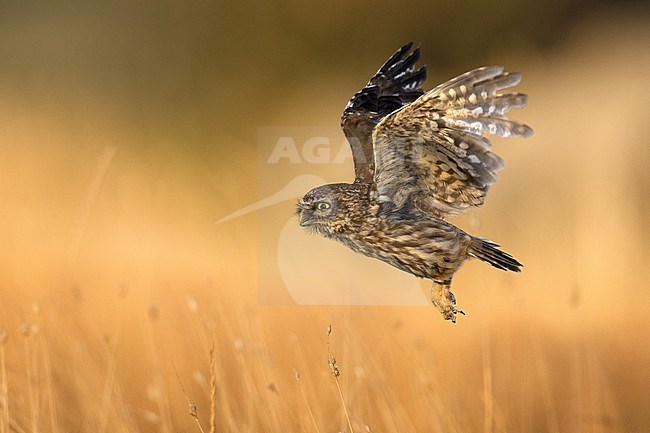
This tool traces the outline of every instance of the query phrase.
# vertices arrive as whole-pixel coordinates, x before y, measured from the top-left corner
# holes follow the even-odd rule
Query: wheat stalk
[[[200,422],[198,415],[198,409],[196,404],[192,403],[185,389],[177,369],[175,365],[172,363],[178,381],[182,391],[186,399],[188,406],[189,413],[194,419],[201,433],[205,433],[205,432]]]
[[[294,370],[295,378],[298,383],[302,398],[307,408],[307,410],[313,425],[317,433],[321,433],[316,420],[310,405],[308,401],[304,390],[302,386],[300,373],[296,370]]]
[[[0,404],[2,408],[0,423],[0,433],[9,433],[9,408],[8,385],[7,370],[6,365],[5,344],[8,338],[8,333],[4,328],[0,328]]]
[[[345,416],[351,433],[354,433],[354,431],[344,399],[342,391],[340,385],[339,380],[340,372],[335,356],[331,353],[330,346],[330,336],[332,332],[332,327],[329,323],[327,330],[327,337],[328,359],[328,364],[331,374],[334,378],[342,405],[344,410]]]
[[[216,433],[216,364],[214,352],[214,345],[210,351],[210,433]]]

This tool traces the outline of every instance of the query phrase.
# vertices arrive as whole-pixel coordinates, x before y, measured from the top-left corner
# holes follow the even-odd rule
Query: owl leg
[[[435,281],[433,283],[430,294],[431,298],[431,302],[435,305],[446,320],[450,320],[455,324],[457,314],[466,314],[456,306],[456,300],[454,294],[450,291],[451,279],[443,282]]]

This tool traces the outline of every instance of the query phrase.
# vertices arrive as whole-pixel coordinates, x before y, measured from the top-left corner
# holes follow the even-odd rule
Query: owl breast
[[[336,236],[337,240],[356,252],[385,262],[401,270],[422,278],[428,278],[436,280],[445,280],[450,278],[468,256],[467,252],[470,241],[470,237],[459,229],[443,221],[431,218],[427,218],[408,220],[394,220],[383,218],[377,218],[374,225],[363,224],[359,229]]]

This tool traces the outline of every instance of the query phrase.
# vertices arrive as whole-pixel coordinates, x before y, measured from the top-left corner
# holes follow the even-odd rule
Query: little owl
[[[454,78],[427,92],[420,88],[426,77],[426,67],[415,68],[420,52],[409,43],[393,54],[364,88],[354,95],[343,112],[341,126],[351,146],[356,177],[352,184],[340,183],[320,186],[308,192],[298,203],[297,213],[300,225],[309,231],[339,241],[354,251],[383,261],[415,276],[432,280],[431,301],[447,320],[455,321],[460,310],[450,289],[453,276],[464,261],[471,257],[477,258],[499,269],[519,272],[522,264],[492,241],[470,235],[446,221],[446,217],[484,204],[489,187],[496,181],[496,172],[503,167],[503,160],[491,151],[491,143],[483,134],[529,137],[534,132],[527,125],[507,118],[506,111],[526,105],[527,96],[520,93],[497,93],[520,83],[521,74],[504,72],[499,66],[481,67]]]

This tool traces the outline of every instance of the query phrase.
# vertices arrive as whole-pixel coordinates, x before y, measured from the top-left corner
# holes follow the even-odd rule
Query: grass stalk
[[[328,364],[331,374],[334,378],[346,419],[351,433],[354,433],[354,431],[340,385],[339,380],[340,372],[335,356],[331,353],[330,346],[330,336],[332,331],[332,327],[330,323],[327,330],[327,338],[328,360]]]
[[[40,310],[40,308],[36,308],[36,312],[38,321],[38,326],[40,331],[38,336],[40,345],[42,349],[42,356],[43,368],[45,379],[45,390],[47,397],[47,403],[50,426],[50,431],[53,433],[59,433],[59,425],[56,407],[55,403],[56,401],[54,389],[54,384],[51,359],[46,336],[44,332],[44,326]]]
[[[484,411],[484,426],[483,431],[486,433],[492,433],[494,426],[494,406],[493,383],[491,357],[490,342],[488,332],[484,326],[482,334],[483,336],[482,340],[483,368],[483,389]]]
[[[30,412],[30,419],[31,431],[34,433],[39,433],[40,407],[39,372],[38,365],[38,347],[35,343],[35,336],[38,331],[38,326],[25,323],[23,325],[23,335],[24,339],[26,374],[27,390]]]
[[[557,411],[554,401],[551,386],[551,382],[549,370],[546,359],[537,335],[533,334],[531,338],[535,363],[535,367],[538,377],[541,392],[542,400],[547,426],[547,431],[550,433],[559,433],[560,429],[558,420]]]
[[[6,362],[5,344],[8,338],[8,333],[4,328],[0,328],[0,403],[2,411],[1,410],[0,427],[0,433],[9,433],[9,406],[8,383],[8,378]]]
[[[199,419],[198,414],[198,409],[196,404],[192,403],[187,392],[186,391],[179,374],[174,364],[174,370],[178,381],[182,391],[186,399],[188,405],[189,411],[190,416],[194,419],[200,432],[201,433],[206,433],[202,426]]]
[[[216,433],[216,397],[217,399],[216,393],[217,389],[216,382],[216,362],[214,350],[213,346],[210,351],[210,433]]]
[[[298,384],[303,402],[304,402],[311,421],[314,428],[317,433],[321,433],[317,423],[312,409],[309,403],[305,392],[300,379],[301,379],[300,373],[297,371],[295,371],[295,377]]]

